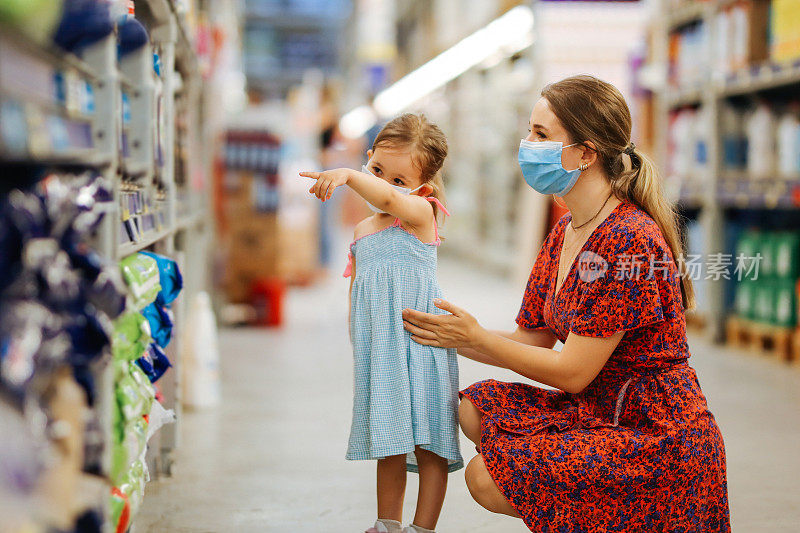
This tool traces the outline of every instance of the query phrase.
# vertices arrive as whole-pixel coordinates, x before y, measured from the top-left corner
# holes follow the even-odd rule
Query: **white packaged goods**
[[[211,306],[209,295],[205,292],[200,292],[191,303],[189,314],[182,344],[183,350],[181,355],[183,383],[184,387],[183,404],[188,407],[204,408],[219,405],[220,398],[219,356],[216,321]]]

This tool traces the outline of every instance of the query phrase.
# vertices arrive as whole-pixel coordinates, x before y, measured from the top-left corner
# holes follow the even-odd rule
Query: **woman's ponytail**
[[[671,251],[676,264],[681,281],[682,291],[682,297],[684,309],[689,310],[695,308],[695,299],[694,288],[691,280],[688,276],[678,224],[678,216],[672,203],[664,195],[657,169],[651,159],[634,148],[629,152],[630,166],[611,179],[612,192],[619,198],[632,202],[649,215],[658,225]],[[620,158],[625,156],[620,153]]]

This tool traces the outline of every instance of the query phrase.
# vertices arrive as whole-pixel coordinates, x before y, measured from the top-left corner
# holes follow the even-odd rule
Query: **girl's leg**
[[[403,502],[406,483],[406,454],[391,456],[378,460],[377,471],[377,490],[378,518],[402,521]]]
[[[463,432],[465,436],[478,446],[480,445],[480,427],[482,414],[467,397],[462,397],[459,406],[459,421]]]
[[[417,446],[415,452],[419,469],[419,490],[415,516],[413,523],[423,528],[434,530],[442,508],[447,485],[448,469],[447,460],[434,453]]]
[[[489,473],[481,455],[477,455],[470,461],[465,470],[465,478],[468,489],[474,500],[489,511],[514,517],[521,518],[516,510],[511,505],[500,490],[496,483]]]

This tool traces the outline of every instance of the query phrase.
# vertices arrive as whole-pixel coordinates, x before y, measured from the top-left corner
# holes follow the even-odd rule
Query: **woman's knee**
[[[459,422],[463,432],[474,443],[479,444],[480,440],[480,435],[481,413],[467,397],[462,397],[459,406]]]
[[[465,471],[465,478],[468,489],[473,498],[479,505],[492,512],[505,514],[513,516],[519,516],[506,499],[493,479],[487,469],[481,455],[477,455],[468,464]]]

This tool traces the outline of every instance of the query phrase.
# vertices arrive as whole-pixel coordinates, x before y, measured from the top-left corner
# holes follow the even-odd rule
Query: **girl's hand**
[[[342,168],[320,172],[300,172],[299,175],[317,180],[315,184],[309,189],[309,193],[314,194],[323,201],[330,199],[333,192],[336,188],[347,183],[351,172],[351,169]]]
[[[414,341],[423,345],[448,348],[462,348],[475,346],[485,331],[473,316],[456,306],[444,300],[434,299],[435,306],[452,314],[445,315],[436,315],[411,309],[403,309],[403,321],[405,329],[411,333]]]

